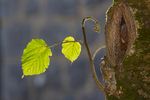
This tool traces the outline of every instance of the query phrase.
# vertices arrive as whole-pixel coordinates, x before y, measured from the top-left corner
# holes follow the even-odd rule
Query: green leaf
[[[22,78],[27,75],[37,75],[42,73],[46,71],[46,67],[47,69],[50,61],[49,55],[50,56],[52,56],[51,48],[50,50],[48,46],[47,48],[47,45],[44,40],[40,39],[32,39],[31,43],[30,41],[29,43],[25,49],[24,50],[22,57],[22,66],[23,74]]]
[[[69,42],[67,41],[74,41],[74,38],[70,36],[66,38],[65,39],[63,42],[67,42],[62,44],[62,52],[67,59],[71,61],[72,64],[73,62],[74,61],[78,58],[78,57],[80,54],[81,50],[81,46],[79,42]]]

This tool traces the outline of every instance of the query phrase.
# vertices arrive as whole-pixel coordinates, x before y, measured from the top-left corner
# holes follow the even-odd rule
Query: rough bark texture
[[[125,57],[132,52],[133,42],[136,39],[137,35],[136,36],[135,21],[133,19],[130,8],[125,3],[123,4],[118,3],[111,8],[110,8],[108,13],[107,22],[105,26],[106,45],[106,52],[107,58],[111,65],[114,66],[119,65],[117,66],[122,65],[122,63]],[[122,50],[121,43],[123,42],[121,36],[121,31],[122,23],[127,27],[127,29],[126,27],[128,41],[124,41],[127,42],[129,42],[128,43],[127,47],[125,51]]]
[[[103,79],[105,84],[105,89],[108,94],[108,96],[113,95],[117,96],[116,97],[120,94],[122,94],[122,88],[121,86],[119,92],[116,86],[117,82],[116,83],[116,78],[119,79],[125,76],[122,75],[124,74],[119,74],[123,72],[125,66],[124,66],[123,62],[124,60],[127,56],[128,55],[134,52],[132,48],[133,48],[134,45],[133,44],[134,41],[137,37],[138,36],[137,31],[138,25],[138,21],[136,21],[134,17],[133,17],[135,13],[131,7],[129,7],[128,3],[123,2],[126,0],[115,0],[113,4],[109,9],[107,13],[107,21],[105,27],[106,51],[106,55],[102,60],[101,67],[101,71],[103,75]],[[145,2],[150,2],[147,0],[147,1],[145,0]],[[115,69],[116,67],[117,71],[115,71]],[[149,25],[148,23],[147,27]]]
[[[116,91],[116,84],[115,77],[115,73],[113,69],[114,66],[119,66],[119,70],[121,71],[123,67],[123,61],[126,56],[132,52],[133,42],[136,38],[137,37],[136,32],[135,23],[132,16],[130,8],[124,3],[116,3],[118,4],[114,4],[113,7],[110,8],[108,12],[107,22],[105,26],[106,50],[106,57],[104,57],[104,60],[105,64],[100,66],[104,66],[100,68],[102,72],[104,77],[103,77],[105,84],[105,88],[109,91]],[[122,22],[126,27],[128,28],[126,28],[128,41],[126,41],[122,40],[121,33]],[[127,47],[125,48],[123,48],[121,44],[123,42],[128,42]],[[125,49],[127,50],[122,50]]]

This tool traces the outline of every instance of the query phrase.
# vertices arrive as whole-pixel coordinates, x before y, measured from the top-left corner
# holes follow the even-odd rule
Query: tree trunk
[[[149,64],[150,56],[150,44],[149,39],[148,41],[146,37],[150,35],[150,0],[114,0],[113,5],[108,9],[107,16],[107,21],[105,27],[106,50],[106,56],[102,59],[101,66],[101,71],[103,75],[103,79],[105,84],[105,90],[107,94],[107,99],[110,100],[141,100],[145,100],[150,99],[149,91],[150,87],[150,62]],[[148,50],[146,47],[147,52],[145,53],[147,57],[144,56],[146,60],[139,60],[143,57],[141,53],[145,51],[143,47],[141,52],[141,49],[137,43],[147,43]],[[144,41],[143,39],[142,41],[141,36],[145,37]],[[147,72],[147,74],[143,74],[143,72]],[[138,66],[137,63],[141,62]],[[144,81],[145,78],[148,81]],[[137,30],[141,29],[141,31]],[[132,59],[136,59],[136,61],[134,60]],[[142,67],[140,64],[142,63]],[[135,42],[133,41],[138,40]],[[132,48],[135,47],[135,49]],[[135,43],[134,45],[132,44]],[[142,82],[141,84],[139,83]],[[146,88],[141,88],[144,87]]]

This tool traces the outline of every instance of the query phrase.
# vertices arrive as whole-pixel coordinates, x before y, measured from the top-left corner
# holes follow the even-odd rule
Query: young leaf
[[[27,46],[24,50],[22,57],[22,66],[23,74],[22,79],[24,76],[25,75],[37,75],[42,73],[46,71],[46,67],[47,69],[50,61],[49,55],[50,56],[52,56],[51,48],[50,50],[47,46],[47,45],[44,40],[40,39],[33,39]]]
[[[74,60],[75,61],[78,57],[81,51],[81,46],[79,42],[70,42],[66,43],[63,43],[62,46],[62,52],[67,59],[71,61],[72,64]],[[65,39],[63,42],[72,41],[74,41],[74,38],[70,36],[66,38]]]

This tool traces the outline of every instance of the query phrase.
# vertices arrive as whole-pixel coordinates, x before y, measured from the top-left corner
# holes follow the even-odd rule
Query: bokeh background
[[[101,28],[100,34],[93,31],[93,26],[96,24],[92,21],[86,21],[85,26],[86,33],[89,46],[92,54],[100,46],[105,44],[104,25],[106,21],[106,12],[113,0],[0,0],[0,62],[0,99],[3,100],[104,100],[105,98],[103,94],[96,85],[92,76],[90,63],[88,57],[86,50],[84,45],[82,43],[82,50],[80,55],[76,61],[71,65],[71,62],[67,60],[61,52],[61,45],[56,46],[52,48],[51,47],[53,55],[50,59],[50,63],[49,67],[45,73],[35,76],[27,76],[21,79],[22,73],[21,58],[23,51],[28,43],[33,39],[39,38],[44,40],[49,46],[55,43],[62,42],[65,38],[69,36],[73,36],[77,40],[83,40],[83,38],[81,26],[81,22],[84,17],[92,16],[98,20],[100,24]],[[94,60],[97,75],[101,83],[103,83],[102,76],[100,72],[100,67],[101,59],[105,54],[105,49],[101,49],[97,54]]]

